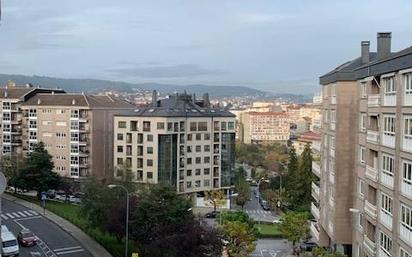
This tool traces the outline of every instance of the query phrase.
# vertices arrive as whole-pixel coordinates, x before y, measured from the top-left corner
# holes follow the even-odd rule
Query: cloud
[[[278,15],[259,13],[243,13],[236,16],[236,20],[241,23],[254,25],[258,25],[271,24],[277,22],[284,21],[284,20],[292,18],[291,16],[282,15]]]
[[[202,68],[195,64],[177,64],[179,65],[167,66],[133,67],[122,68],[118,68],[106,69],[106,71],[114,74],[118,76],[149,78],[168,78],[191,77],[195,77],[205,75],[213,75],[222,74],[223,72],[218,70],[214,70]]]

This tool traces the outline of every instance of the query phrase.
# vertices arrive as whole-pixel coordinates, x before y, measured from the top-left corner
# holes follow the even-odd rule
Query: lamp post
[[[121,185],[110,184],[109,186],[108,184],[108,188],[112,189],[115,188],[119,188],[123,189],[126,193],[126,226],[125,231],[126,229],[125,236],[125,257],[129,256],[128,255],[128,232],[129,214],[129,192],[127,188]]]
[[[269,180],[262,177],[262,178],[259,179],[257,185],[257,189],[259,196],[259,200],[260,198],[260,183],[263,182],[269,183],[270,181]]]

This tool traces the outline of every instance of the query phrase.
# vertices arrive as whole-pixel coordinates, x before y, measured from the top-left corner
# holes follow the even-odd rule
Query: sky
[[[396,51],[412,45],[412,23],[410,19],[412,4],[411,0],[347,0],[343,1],[325,0],[308,1],[288,0],[138,0],[59,0],[2,0],[2,19],[0,27],[0,73],[9,74],[39,75],[66,78],[93,78],[140,83],[149,82],[185,84],[238,85],[280,93],[301,91],[310,92],[318,90],[318,77],[344,62],[360,55],[360,40],[371,40],[371,50],[376,50],[376,32],[392,31],[392,50]]]

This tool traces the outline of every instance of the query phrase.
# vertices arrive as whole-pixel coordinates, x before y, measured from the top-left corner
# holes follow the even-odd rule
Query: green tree
[[[16,184],[19,172],[22,165],[21,159],[16,156],[4,155],[6,156],[3,156],[1,161],[0,164],[1,169],[7,179],[9,185],[14,187],[15,192],[16,194],[17,187],[16,189]]]
[[[270,189],[265,189],[267,190],[263,191],[263,196],[265,200],[269,203],[271,210],[276,210],[277,208],[277,204],[280,199],[279,193],[275,191]]]
[[[310,144],[306,144],[304,150],[301,155],[300,157],[299,166],[299,174],[300,178],[298,181],[299,189],[297,192],[296,199],[299,204],[305,205],[309,206],[309,205],[311,201],[311,185],[314,178],[312,171],[312,154]]]
[[[247,224],[250,230],[254,230],[256,233],[257,231],[254,227],[255,223],[253,219],[251,219],[247,213],[240,211],[225,211],[219,214],[219,219],[221,219],[222,223],[223,224],[224,224],[228,222],[232,222],[237,221]]]
[[[245,180],[238,182],[235,186],[236,193],[238,194],[235,198],[235,200],[236,204],[242,207],[242,211],[244,209],[244,205],[250,200],[251,190],[249,185]]]
[[[345,257],[346,255],[328,250],[324,248],[320,247],[316,247],[316,248],[312,250],[312,256],[315,257]]]
[[[296,242],[303,238],[307,238],[309,235],[309,226],[307,221],[308,217],[307,213],[301,212],[289,212],[283,214],[280,219],[279,229],[285,237],[287,239],[292,242],[293,246],[295,246]]]
[[[59,186],[61,179],[59,175],[53,171],[54,165],[52,161],[52,157],[53,156],[49,155],[42,142],[34,145],[33,151],[29,153],[25,159],[22,167],[16,179],[16,185],[20,188],[28,190],[36,190],[39,196],[42,191],[46,191],[49,189],[55,189]]]
[[[247,257],[255,250],[256,244],[255,245],[256,237],[254,231],[250,228],[248,224],[240,221],[230,221],[223,224],[222,229],[223,238],[227,241],[226,247],[227,251],[231,257]]]
[[[225,202],[226,197],[223,190],[209,190],[211,191],[206,191],[205,196],[205,200],[209,200],[212,203],[214,207],[214,211],[216,211],[218,206],[222,206]]]

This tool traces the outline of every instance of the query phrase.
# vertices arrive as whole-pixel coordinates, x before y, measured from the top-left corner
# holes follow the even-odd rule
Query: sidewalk
[[[26,201],[8,194],[4,194],[1,196],[5,199],[31,209],[37,212],[54,223],[60,227],[65,231],[70,234],[79,241],[85,249],[91,253],[95,257],[112,257],[112,255],[103,247],[99,244],[93,239],[73,224],[51,212],[46,210],[45,215],[43,215],[43,208],[40,206]]]

